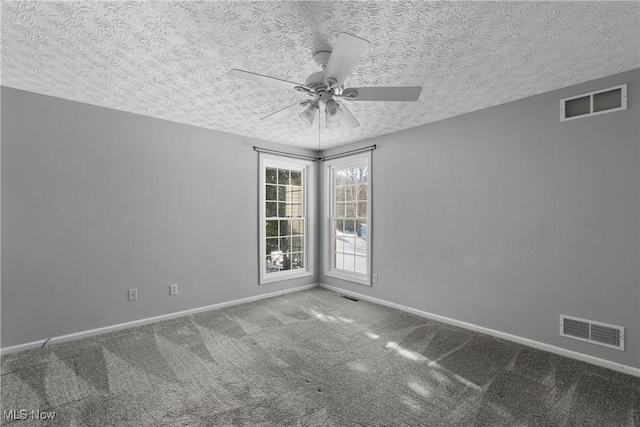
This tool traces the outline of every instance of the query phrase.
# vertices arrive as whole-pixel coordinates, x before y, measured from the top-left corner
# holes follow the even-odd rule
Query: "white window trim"
[[[325,252],[324,257],[324,275],[330,277],[364,285],[371,286],[372,246],[373,235],[372,218],[372,184],[371,161],[371,152],[358,154],[333,160],[326,161],[325,171],[325,189],[324,193],[325,209],[324,216],[325,218],[324,243]],[[332,267],[332,218],[334,214],[335,186],[333,181],[335,169],[342,169],[363,164],[367,164],[368,170],[367,201],[367,270],[366,274],[362,274],[336,269]]]
[[[313,276],[313,267],[315,240],[313,233],[315,229],[314,221],[315,203],[315,197],[314,162],[260,153],[259,160],[259,254],[259,285],[297,278]],[[302,170],[303,205],[303,214],[305,218],[305,227],[304,250],[305,257],[303,269],[290,270],[266,274],[265,270],[266,248],[266,234],[265,225],[266,221],[265,202],[265,172],[267,167],[294,169]]]

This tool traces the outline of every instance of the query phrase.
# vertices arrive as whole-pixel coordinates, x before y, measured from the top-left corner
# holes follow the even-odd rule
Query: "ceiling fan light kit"
[[[338,128],[341,126],[340,121],[326,121],[325,124],[325,128],[329,129],[333,129]]]
[[[304,111],[299,114],[299,117],[304,121],[310,125],[314,124],[313,123],[314,118],[319,108],[312,102],[306,107]]]
[[[331,99],[331,100],[327,101],[325,105],[326,117],[327,122],[339,122],[343,114],[342,110],[335,100]]]
[[[340,128],[350,129],[360,125],[345,105],[334,98],[351,101],[417,101],[421,93],[422,87],[386,87],[380,88],[372,87],[344,89],[344,82],[369,45],[367,40],[345,33],[340,33],[332,51],[318,51],[313,56],[314,63],[322,67],[322,71],[315,72],[308,76],[304,85],[255,73],[234,69],[229,71],[228,75],[247,80],[296,90],[314,98],[310,100],[300,101],[262,118],[261,120],[276,120],[296,113],[307,124],[312,125],[316,114],[323,105],[325,112],[325,128],[330,129]],[[306,106],[305,110],[299,111]]]

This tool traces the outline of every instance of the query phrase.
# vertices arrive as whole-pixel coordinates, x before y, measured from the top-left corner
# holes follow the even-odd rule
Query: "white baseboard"
[[[582,361],[613,370],[638,377],[640,377],[640,369],[581,353],[533,340],[457,320],[434,314],[413,308],[339,288],[321,283],[320,287],[334,291],[338,293],[347,295],[378,304],[391,307],[423,317],[493,336],[510,341],[553,353]]]
[[[202,312],[250,302],[273,297],[290,293],[297,292],[317,287],[320,284],[312,284],[293,288],[230,301],[197,308],[167,314],[138,320],[94,329],[49,338],[48,340],[40,340],[17,345],[0,349],[0,354],[7,354],[26,350],[41,347],[46,343],[47,345],[91,336],[156,322],[194,314]]]

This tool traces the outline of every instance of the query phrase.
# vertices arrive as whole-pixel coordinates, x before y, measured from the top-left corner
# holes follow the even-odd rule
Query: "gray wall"
[[[640,186],[639,69],[629,72],[328,151],[324,155],[374,143],[380,148],[373,153],[373,266],[381,281],[369,288],[322,276],[319,281],[404,305],[633,366],[640,367]],[[257,156],[250,147],[256,145],[311,154],[294,148],[2,87],[1,161],[2,209],[2,347],[281,290],[318,281],[317,277],[258,286]],[[628,82],[629,110],[560,124],[558,111],[560,98]],[[627,350],[622,352],[558,337],[559,313],[626,326]],[[139,288],[139,301],[126,302],[127,288]],[[180,295],[168,297],[168,284],[179,283]]]
[[[258,286],[258,265],[257,154],[250,148],[255,145],[279,149],[283,147],[247,138],[2,87],[2,162],[1,166],[2,200],[2,347],[253,296],[317,282],[317,276]],[[138,288],[139,301],[127,302],[127,289]],[[169,284],[179,283],[179,295],[169,297]],[[285,150],[313,154],[286,146]]]
[[[380,148],[373,153],[373,272],[379,274],[379,282],[370,288],[322,276],[321,282],[421,310],[640,368],[639,338],[640,332],[640,180],[639,69],[366,141],[321,153],[329,154],[375,143]],[[560,123],[558,102],[563,98],[628,82],[628,110]],[[558,336],[560,313],[626,327],[626,352],[618,351]]]

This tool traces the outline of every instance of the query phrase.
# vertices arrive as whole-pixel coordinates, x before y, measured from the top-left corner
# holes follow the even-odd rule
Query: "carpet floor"
[[[363,301],[352,301],[328,290],[317,288],[304,291],[36,349],[1,356],[1,424],[11,426],[43,425],[68,426],[371,426],[640,426],[640,378],[635,377]],[[55,412],[54,420],[39,421],[33,411]]]

